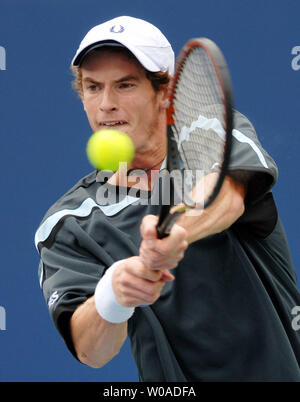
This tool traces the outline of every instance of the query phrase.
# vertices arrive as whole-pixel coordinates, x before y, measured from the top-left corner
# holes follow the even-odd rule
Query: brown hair
[[[89,57],[103,49],[109,49],[109,51],[116,53],[122,53],[126,55],[130,60],[135,60],[141,67],[145,72],[146,78],[150,81],[155,92],[158,92],[168,86],[170,79],[168,72],[151,72],[145,69],[138,61],[135,57],[128,49],[121,47],[104,46],[100,48],[92,50],[87,57]],[[83,96],[82,89],[82,74],[80,66],[71,66],[71,70],[74,77],[74,79],[72,83],[72,87],[77,94],[81,97]]]

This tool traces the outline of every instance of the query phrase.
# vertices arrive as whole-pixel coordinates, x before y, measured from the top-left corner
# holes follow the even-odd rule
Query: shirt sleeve
[[[39,268],[39,274],[40,282],[45,300],[48,306],[50,315],[58,331],[63,338],[69,350],[77,359],[70,332],[70,318],[77,307],[93,295],[97,284],[104,272],[114,261],[95,240],[94,241],[75,218],[70,217],[61,223],[55,235],[55,241],[50,238],[47,242],[38,244],[41,258]]]
[[[271,191],[278,178],[278,169],[275,162],[262,146],[256,133],[255,129],[247,117],[235,110],[234,115],[234,128],[232,133],[233,137],[231,158],[229,168],[229,176],[238,181],[242,181],[246,185],[245,211],[242,217],[236,222],[235,227],[237,228],[246,226],[254,235],[264,238],[268,236],[275,227],[278,217],[276,206]]]
[[[261,144],[256,133],[255,129],[247,117],[235,110],[234,117],[234,128],[232,134],[232,148],[229,171],[234,177],[235,172],[249,173],[244,177],[249,178],[247,196],[247,201],[251,202],[255,201],[269,191],[276,182],[278,177],[278,169],[276,164],[272,157],[268,154]]]

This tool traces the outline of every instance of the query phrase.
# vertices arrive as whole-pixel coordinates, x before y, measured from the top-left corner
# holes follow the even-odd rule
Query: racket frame
[[[174,117],[175,111],[173,106],[176,90],[177,83],[184,67],[185,62],[189,54],[197,47],[202,47],[209,58],[214,68],[221,90],[222,95],[222,100],[224,107],[224,119],[226,127],[226,138],[224,150],[224,156],[223,161],[217,182],[211,195],[204,203],[201,209],[207,208],[216,198],[222,186],[223,182],[228,170],[232,145],[233,115],[233,99],[231,79],[225,58],[217,45],[211,40],[207,38],[193,38],[186,43],[182,49],[177,59],[175,74],[172,80],[170,88],[169,97],[170,104],[167,113],[168,132],[167,134],[168,140],[167,163],[166,167],[169,172],[175,169],[179,169],[179,153],[176,141],[173,134],[174,124]],[[170,205],[162,205],[157,226],[158,237],[162,238],[168,235],[173,225],[180,215],[184,213],[187,209],[196,208],[199,204],[187,205],[183,206],[172,214],[170,214],[170,209],[174,206],[171,202]]]

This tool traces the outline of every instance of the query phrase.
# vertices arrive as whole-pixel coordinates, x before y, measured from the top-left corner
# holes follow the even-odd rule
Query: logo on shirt
[[[57,291],[56,291],[52,293],[48,301],[48,307],[50,307],[58,300],[59,296]]]

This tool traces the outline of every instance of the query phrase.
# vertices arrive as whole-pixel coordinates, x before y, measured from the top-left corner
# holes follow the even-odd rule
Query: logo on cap
[[[126,29],[121,25],[115,25],[111,27],[110,32],[117,33],[121,33]]]

